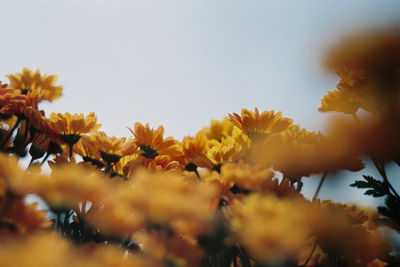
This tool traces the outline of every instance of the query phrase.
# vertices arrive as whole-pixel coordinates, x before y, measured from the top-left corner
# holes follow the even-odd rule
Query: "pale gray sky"
[[[130,136],[127,126],[132,127],[135,121],[148,122],[153,128],[163,124],[167,134],[179,139],[185,135],[192,135],[210,123],[211,118],[220,119],[229,113],[238,112],[243,108],[266,110],[279,110],[302,126],[310,130],[321,129],[320,125],[328,116],[317,111],[324,93],[335,88],[337,78],[324,72],[321,66],[321,60],[328,46],[344,34],[371,26],[386,25],[396,21],[400,13],[400,2],[396,0],[323,1],[319,0],[300,1],[214,0],[106,0],[0,0],[0,70],[1,80],[6,81],[5,74],[20,72],[24,66],[33,69],[39,68],[44,72],[58,75],[60,84],[64,85],[64,96],[53,103],[42,105],[48,115],[52,111],[77,113],[95,111],[106,133],[121,136]]]

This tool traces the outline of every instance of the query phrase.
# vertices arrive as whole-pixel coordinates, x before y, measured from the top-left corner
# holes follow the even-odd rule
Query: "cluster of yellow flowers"
[[[385,224],[396,231],[400,230],[400,197],[390,183],[384,166],[389,160],[400,164],[400,104],[400,35],[397,31],[361,35],[345,42],[329,55],[326,64],[342,78],[336,90],[327,94],[322,100],[320,111],[335,111],[353,115],[330,122],[331,128],[326,135],[307,131],[279,112],[242,109],[240,113],[233,113],[221,120],[212,120],[210,126],[202,129],[193,136],[186,136],[181,141],[165,136],[163,125],[155,129],[148,124],[134,123],[130,137],[117,138],[101,131],[95,113],[87,114],[53,113],[48,116],[39,107],[39,102],[55,100],[61,96],[63,88],[56,84],[58,77],[23,68],[22,73],[8,75],[9,84],[0,83],[0,266],[209,266],[214,267],[291,266],[399,266],[400,261],[377,228]],[[378,197],[387,196],[387,207],[381,207],[378,212],[357,207],[318,199],[318,193],[327,175],[338,170],[358,171],[365,168],[361,157],[369,156],[382,176],[382,181],[366,176],[351,186],[370,189],[366,193]],[[302,179],[321,173],[322,179],[312,200],[302,196]],[[39,210],[37,203],[29,204],[26,197],[33,194],[47,205],[47,210]],[[31,160],[27,170],[20,169],[19,160],[29,154]],[[41,164],[48,162],[52,172],[46,176],[41,170]]]

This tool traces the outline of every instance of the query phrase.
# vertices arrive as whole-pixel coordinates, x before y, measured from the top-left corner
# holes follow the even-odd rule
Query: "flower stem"
[[[396,197],[400,199],[400,196],[396,191],[389,181],[385,170],[384,164],[383,164],[379,162],[373,158],[371,156],[371,159],[375,166],[378,171],[382,177],[384,181],[384,182]]]
[[[311,260],[312,256],[314,253],[317,247],[317,242],[315,241],[311,251],[304,264],[300,266],[305,267],[306,267],[309,261]]]
[[[328,173],[326,171],[322,176],[320,182],[314,195],[312,199],[313,200],[315,200],[317,197],[324,182],[326,178]]]
[[[18,127],[21,121],[21,120],[18,116],[18,118],[12,129],[11,129],[3,141],[0,145],[0,149],[3,150],[8,141],[11,137],[16,128]]]

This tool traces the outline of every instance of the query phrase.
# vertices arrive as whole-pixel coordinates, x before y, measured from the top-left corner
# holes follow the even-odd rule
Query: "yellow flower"
[[[53,131],[58,134],[65,143],[69,145],[70,151],[70,156],[72,156],[72,149],[73,145],[79,141],[81,134],[90,132],[96,130],[100,128],[101,124],[97,124],[97,116],[92,112],[86,117],[82,114],[71,114],[67,112],[66,114],[58,113],[51,113],[50,118],[45,120],[46,125]]]
[[[230,184],[231,188],[234,184],[241,189],[250,190],[262,190],[267,187],[272,183],[272,178],[274,177],[274,173],[269,169],[260,167],[261,166],[247,164],[243,163],[236,163],[234,164],[225,164],[221,169],[221,178],[224,183]]]
[[[246,152],[247,147],[242,143],[235,139],[234,137],[229,136],[223,139],[219,142],[213,139],[209,141],[209,147],[206,154],[210,162],[205,166],[198,166],[202,167],[213,168],[219,172],[222,164],[226,162],[234,162],[243,157]],[[209,164],[212,163],[212,165]]]
[[[160,261],[149,255],[145,256],[136,253],[133,257],[126,257],[126,251],[110,244],[105,245],[99,245],[77,246],[65,239],[59,233],[54,232],[50,233],[40,233],[29,235],[21,235],[3,234],[0,246],[0,267],[29,266],[52,267],[54,266],[63,267],[75,266],[78,267],[103,267],[107,266],[124,267],[143,267],[147,266],[158,267],[163,267],[167,266]]]
[[[216,192],[213,186],[201,183],[196,180],[189,180],[175,173],[150,172],[138,171],[133,178],[133,191],[129,193],[129,199],[127,201],[138,214],[144,217],[149,227],[153,225],[166,225],[179,233],[184,233],[195,236],[201,233],[206,233],[211,229],[214,217],[214,213],[210,206],[212,200]]]
[[[131,176],[136,169],[138,167],[142,166],[142,162],[137,159],[139,158],[138,154],[133,154],[131,155],[125,156],[121,158],[118,162],[113,165],[111,175],[118,175],[118,176],[126,178]]]
[[[247,134],[253,141],[258,139],[267,137],[272,134],[280,132],[288,128],[292,123],[292,119],[282,117],[281,112],[276,113],[273,111],[265,111],[260,114],[256,107],[254,112],[247,109],[242,109],[241,115],[234,113],[229,115],[230,120],[239,128]]]
[[[26,97],[25,95],[21,95],[19,91],[17,90],[11,89],[7,89],[0,86],[0,113],[10,115],[19,113],[24,109],[26,101]],[[6,117],[3,114],[2,117]],[[0,84],[1,86],[1,81]]]
[[[41,75],[38,68],[34,74],[30,69],[24,68],[22,73],[13,74],[7,75],[10,81],[9,88],[21,90],[22,94],[26,94],[30,91],[38,91],[43,93],[43,99],[50,101],[50,102],[60,97],[62,93],[62,86],[56,86],[55,84],[57,80],[57,75],[46,75],[48,74]]]
[[[347,114],[355,114],[361,105],[361,101],[360,97],[356,95],[357,94],[353,92],[338,90],[340,91],[336,90],[328,93],[321,101],[321,106],[318,110],[322,112],[334,111],[341,112]]]
[[[82,136],[82,142],[84,145],[88,145],[97,149],[100,153],[101,158],[107,163],[106,166],[105,172],[108,173],[113,165],[121,159],[119,158],[129,155],[133,154],[136,150],[137,146],[132,139],[126,140],[126,137],[118,138],[114,136],[108,136],[103,132],[98,131],[91,133],[91,135],[86,135]]]
[[[328,68],[334,71],[340,76],[341,80],[336,87],[340,90],[356,92],[361,100],[361,107],[366,110],[373,113],[387,113],[391,117],[394,111],[398,112],[398,103],[400,83],[400,30],[389,30],[378,32],[364,32],[360,34],[353,35],[343,41],[332,49],[326,58],[325,63]]]
[[[135,138],[135,142],[142,151],[142,155],[147,158],[151,158],[152,159],[159,155],[168,155],[174,157],[178,157],[182,156],[182,150],[178,141],[177,141],[171,137],[163,138],[164,130],[163,126],[159,126],[156,130],[150,128],[148,122],[145,127],[142,123],[137,122],[134,126],[134,130],[127,128],[131,131]]]
[[[348,206],[338,203],[333,203],[329,201],[321,202],[314,202],[312,207],[305,211],[308,217],[308,224],[316,238],[319,246],[327,253],[337,253],[340,255],[352,255],[349,257],[345,257],[348,266],[355,266],[357,262],[361,266],[366,266],[368,262],[372,261],[378,258],[382,258],[390,252],[388,246],[383,240],[382,235],[377,229],[377,224],[370,221],[377,220],[378,215],[373,215],[372,212],[365,212],[353,206]]]
[[[88,133],[99,128],[101,125],[97,123],[97,117],[93,111],[88,116],[84,117],[83,113],[79,114],[72,114],[68,113],[68,112],[64,114],[60,113],[56,113],[52,112],[47,122],[50,127],[55,130],[58,134],[63,135],[79,135],[84,133]]]
[[[210,127],[206,127],[201,130],[201,132],[205,133],[208,140],[209,139],[214,139],[220,141],[221,141],[223,136],[224,137],[231,136],[234,125],[228,118],[224,118],[223,120],[212,120],[211,123]]]
[[[307,224],[308,218],[304,212],[307,208],[307,205],[298,199],[293,200],[289,199],[279,199],[274,196],[270,195],[263,196],[259,194],[251,194],[243,202],[234,201],[232,205],[233,218],[230,224],[232,233],[229,241],[233,243],[238,242],[245,247],[256,260],[273,265],[289,259],[297,259],[303,248],[307,246],[310,236],[310,230]]]
[[[87,142],[86,143],[82,137],[74,146],[74,152],[81,156],[82,158],[85,162],[89,162],[94,165],[100,167],[98,168],[103,168],[105,165],[105,163],[101,157],[100,152],[93,144]]]

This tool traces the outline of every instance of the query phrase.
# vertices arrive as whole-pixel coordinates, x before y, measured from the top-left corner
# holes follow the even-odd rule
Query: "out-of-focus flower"
[[[203,254],[195,239],[189,236],[180,234],[172,234],[168,232],[168,229],[153,229],[146,232],[139,232],[134,235],[134,239],[138,241],[143,247],[142,251],[146,254],[152,255],[157,258],[161,259],[169,265],[167,266],[189,266],[198,267],[202,266],[202,258]]]
[[[297,259],[302,250],[307,246],[311,238],[310,231],[307,222],[308,219],[303,211],[307,209],[307,204],[297,200],[279,199],[272,195],[267,195],[251,194],[242,203],[238,201],[234,201],[232,205],[233,218],[230,224],[232,233],[230,238],[230,242],[238,242],[246,248],[258,261],[277,265],[291,259]]]
[[[353,92],[336,90],[329,93],[325,95],[321,101],[321,106],[318,110],[322,112],[334,111],[341,112],[347,114],[355,114],[360,107],[361,103],[360,97]]]
[[[203,128],[200,132],[204,133],[209,140],[213,139],[219,141],[221,141],[223,136],[225,138],[232,135],[232,131],[234,127],[234,124],[227,118],[222,119],[224,120],[213,120],[211,121],[211,125],[208,127]]]
[[[337,136],[331,136],[325,137],[319,133],[309,132],[297,126],[293,126],[277,135],[270,138],[263,144],[259,150],[259,161],[267,166],[272,165],[274,169],[283,173],[285,177],[294,181],[299,181],[302,177],[324,172],[332,172],[337,170],[344,169],[355,171],[361,170],[364,166],[361,160],[358,159],[359,155],[357,151],[353,151],[348,142]]]
[[[210,206],[216,190],[213,186],[204,184],[193,180],[188,180],[181,176],[173,173],[160,173],[136,172],[133,181],[134,188],[128,200],[133,209],[141,214],[149,225],[154,224],[166,225],[179,233],[185,233],[193,236],[197,236],[201,233],[205,233],[211,229],[214,217],[213,211]]]
[[[151,158],[152,159],[159,155],[168,155],[174,157],[180,157],[182,154],[182,150],[178,141],[177,141],[171,137],[163,138],[164,130],[163,126],[159,126],[156,130],[150,128],[148,122],[145,127],[142,123],[137,122],[134,126],[134,130],[127,128],[131,131],[135,138],[135,142],[142,151],[142,155],[147,158]]]
[[[391,251],[383,240],[381,233],[376,228],[376,223],[372,221],[377,219],[369,217],[372,212],[364,212],[353,207],[328,201],[320,203],[313,203],[315,207],[311,207],[305,212],[309,219],[307,222],[316,238],[317,243],[326,253],[331,254],[343,255],[342,263],[349,266],[364,266],[368,263],[376,259],[382,259]],[[342,236],[346,236],[345,240]]]
[[[8,115],[11,115],[19,113],[24,109],[26,101],[26,96],[20,94],[19,90],[11,89],[7,89],[3,87],[0,87],[0,113]]]
[[[62,92],[62,86],[56,86],[55,84],[57,80],[57,75],[46,75],[48,74],[41,75],[38,68],[34,74],[31,70],[23,67],[22,73],[11,74],[7,76],[10,81],[9,88],[16,89],[20,90],[22,94],[26,94],[30,91],[37,91],[43,93],[43,99],[50,101],[56,100],[61,96]]]
[[[249,190],[262,190],[269,186],[275,174],[268,168],[263,168],[259,166],[242,163],[236,163],[234,164],[226,164],[222,166],[221,171],[221,178],[223,182],[229,184],[232,188],[233,184],[242,189]]]
[[[329,93],[324,99],[330,99],[330,107],[334,110],[341,112],[348,111],[343,109],[343,103],[351,104],[353,100],[357,100],[360,107],[375,114],[390,113],[398,117],[400,115],[392,112],[398,113],[400,86],[400,31],[396,30],[390,31],[368,32],[352,36],[346,39],[331,50],[326,59],[326,66],[337,73],[341,79],[337,87],[344,97],[332,97],[333,93]],[[323,99],[321,111],[328,111]],[[351,100],[346,101],[345,98],[348,94],[353,95]]]
[[[0,245],[0,265],[4,267],[25,266],[30,266],[53,267],[53,266],[66,267],[74,266],[79,267],[106,267],[110,266],[121,267],[145,267],[149,266],[158,267],[167,267],[161,261],[149,255],[136,255],[133,257],[126,257],[124,250],[111,245],[106,246],[102,245],[89,245],[77,247],[63,238],[57,233],[42,233],[31,235],[2,235],[2,241]]]
[[[34,203],[27,205],[29,204],[24,203],[23,199],[19,199],[14,201],[13,201],[6,213],[3,216],[2,220],[13,224],[17,229],[19,231],[23,233],[35,231],[47,228],[53,224],[46,217],[48,211],[42,210],[38,210],[38,203]]]

